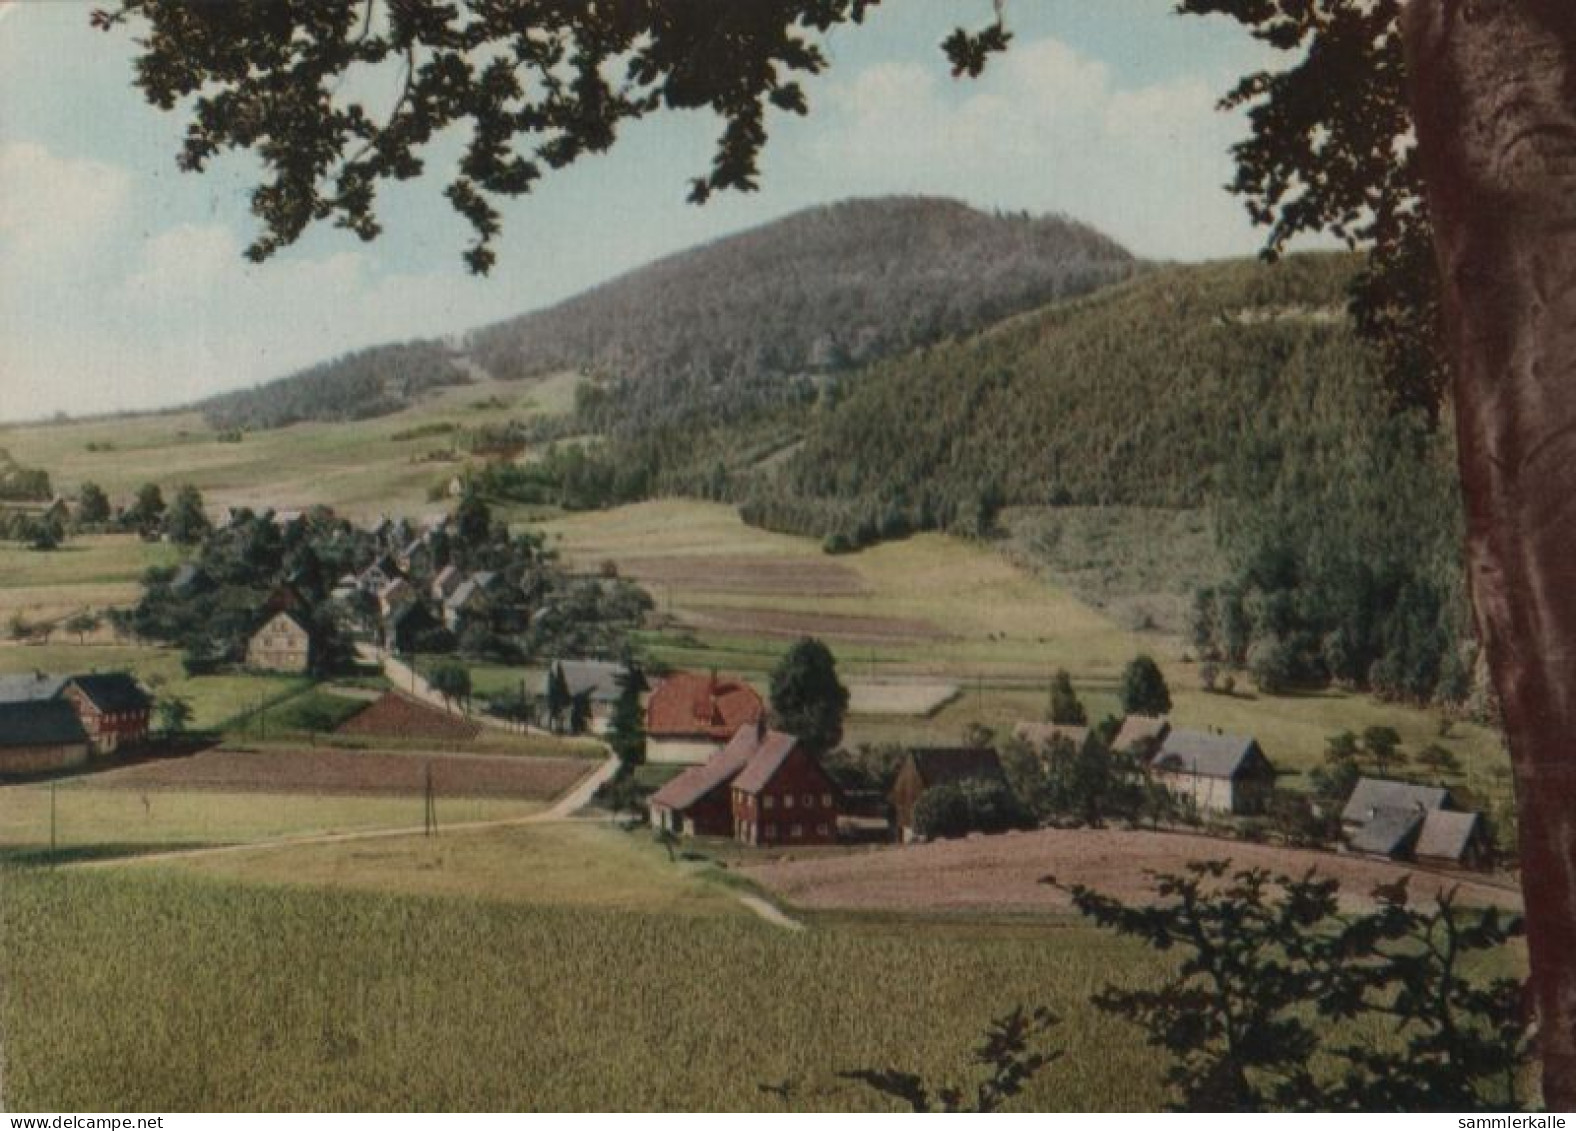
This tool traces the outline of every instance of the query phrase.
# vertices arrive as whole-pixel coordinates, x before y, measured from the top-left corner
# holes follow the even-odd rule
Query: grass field
[[[1111,978],[1129,986],[1149,977],[1139,950],[1080,926],[861,922],[793,934],[741,916],[657,914],[227,882],[140,867],[103,872],[10,873],[0,911],[0,1021],[6,1034],[6,1100],[18,1110],[529,1110],[772,1109],[760,1084],[789,1082],[795,1109],[883,1108],[883,1100],[835,1076],[840,1069],[889,1066],[967,1080],[969,1053],[988,1018],[1022,1002],[1051,1004],[1065,1019],[1053,1039],[1068,1055],[1036,1080],[1018,1105],[1025,1109],[1153,1109],[1163,1103],[1159,1064],[1131,1029],[1088,1006],[1088,993]]]
[[[440,835],[285,847],[263,851],[197,857],[168,865],[184,873],[269,885],[320,886],[397,894],[438,895],[578,908],[592,908],[660,914],[742,917],[748,914],[726,887],[707,878],[716,868],[671,863],[647,830],[627,831],[599,822],[537,824],[445,832],[440,812]]]
[[[282,838],[386,828],[421,827],[424,801],[420,793],[405,797],[305,795],[298,792],[223,792],[211,790],[128,790],[94,788],[80,780],[60,784],[53,790],[53,844],[65,855],[123,854],[155,848],[250,843]],[[30,857],[50,848],[52,842],[51,787],[47,785],[0,786],[0,855]],[[507,799],[454,797],[439,799],[439,818],[442,823],[516,818],[540,811],[542,802]]]
[[[133,535],[96,535],[72,539],[54,551],[38,552],[14,542],[0,542],[0,623],[6,623],[19,612],[31,623],[56,621],[83,610],[99,611],[136,602],[141,575],[151,566],[172,564],[180,558],[175,546],[146,542]],[[89,638],[105,639],[108,633],[103,629]],[[60,632],[56,640],[75,639],[72,635]]]
[[[201,489],[207,503],[288,509],[324,502],[347,514],[370,519],[380,513],[416,515],[431,509],[426,490],[456,474],[464,462],[429,461],[422,457],[449,448],[450,435],[403,435],[440,421],[464,428],[568,411],[578,379],[569,374],[534,381],[506,382],[489,381],[448,389],[400,413],[370,420],[345,423],[308,423],[246,435],[240,443],[225,442],[195,413],[0,427],[0,445],[24,464],[48,470],[56,488],[70,494],[84,481],[98,482],[116,501],[149,480],[162,484],[168,498],[176,485],[189,483]]]

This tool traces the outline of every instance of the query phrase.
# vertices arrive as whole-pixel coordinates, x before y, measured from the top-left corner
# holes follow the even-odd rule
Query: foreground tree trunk
[[[1546,1103],[1555,1111],[1576,1110],[1576,5],[1570,0],[1410,0],[1404,17],[1412,102],[1443,284],[1452,360],[1461,476],[1468,523],[1468,563],[1476,614],[1502,710],[1514,768],[1533,993],[1538,1016]]]

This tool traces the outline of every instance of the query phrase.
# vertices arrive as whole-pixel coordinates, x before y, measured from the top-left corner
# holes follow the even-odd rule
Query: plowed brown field
[[[861,853],[771,863],[744,869],[742,873],[795,905],[809,909],[911,912],[942,911],[1054,911],[1071,909],[1067,894],[1037,881],[1050,874],[1063,884],[1082,884],[1132,903],[1151,896],[1150,872],[1179,872],[1189,860],[1229,859],[1236,869],[1259,868],[1296,876],[1311,868],[1341,881],[1343,902],[1353,907],[1369,904],[1372,889],[1411,873],[1410,894],[1424,898],[1456,885],[1467,902],[1519,908],[1520,892],[1508,882],[1471,873],[1446,873],[1353,856],[1235,842],[1187,834],[1086,830],[1049,830],[877,849]]]
[[[424,790],[427,768],[431,766],[434,788],[438,795],[546,800],[560,795],[592,769],[592,763],[570,759],[332,751],[328,750],[248,751],[213,750],[186,757],[148,762],[93,776],[93,788],[163,789],[388,796],[418,795]]]

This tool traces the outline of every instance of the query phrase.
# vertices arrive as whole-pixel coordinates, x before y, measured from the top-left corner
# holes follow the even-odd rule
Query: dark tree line
[[[357,352],[251,388],[211,398],[197,406],[214,429],[256,430],[280,427],[303,421],[353,421],[390,414],[410,406],[425,393],[470,381],[444,346],[430,341],[383,346]]]

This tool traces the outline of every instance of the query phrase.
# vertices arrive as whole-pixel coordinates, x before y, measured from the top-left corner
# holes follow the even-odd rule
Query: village
[[[216,510],[179,566],[149,571],[138,606],[115,615],[128,631],[185,649],[187,667],[203,673],[227,669],[328,681],[357,670],[377,676],[363,701],[324,730],[327,744],[362,736],[419,745],[423,738],[462,745],[486,732],[595,740],[606,757],[588,801],[647,823],[659,838],[779,850],[915,842],[1054,827],[1162,827],[1442,868],[1491,869],[1498,853],[1484,814],[1461,805],[1447,784],[1383,774],[1397,758],[1394,732],[1333,736],[1314,795],[1278,787],[1275,762],[1252,735],[1173,726],[1164,677],[1146,656],[1127,665],[1121,716],[1091,726],[1065,672],[1058,674],[1044,719],[1022,719],[1000,737],[976,725],[963,743],[846,748],[839,744],[847,698],[830,649],[815,639],[801,638],[771,677],[771,699],[742,677],[645,665],[633,656],[626,635],[652,603],[610,560],[588,578],[561,569],[539,539],[494,524],[485,503],[466,494],[452,510],[416,522],[385,518],[364,529],[327,510]],[[236,742],[234,732],[193,743],[181,699],[160,699],[130,672],[37,672],[0,677],[0,777],[22,780],[107,771],[129,760],[175,758]],[[506,691],[477,704],[465,660],[503,656]],[[777,688],[785,669],[808,662],[812,690]],[[70,505],[55,500],[56,521],[70,518]]]

